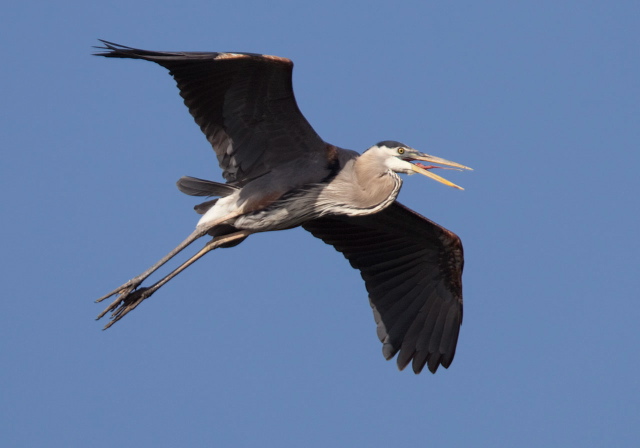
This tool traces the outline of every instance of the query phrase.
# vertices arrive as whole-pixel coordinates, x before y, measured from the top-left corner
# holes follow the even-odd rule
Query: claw
[[[112,296],[117,295],[116,299],[96,317],[96,321],[100,319],[112,311],[111,320],[104,328],[108,328],[137,306],[143,300],[149,296],[143,293],[149,289],[147,288],[136,289],[141,283],[141,279],[134,278],[107,294],[99,298],[94,302],[99,303]]]
[[[129,293],[125,296],[120,296],[96,318],[99,319],[109,312],[111,311],[110,321],[105,325],[104,330],[109,328],[118,321],[135,308],[144,300],[151,296],[154,291],[153,289],[145,287]]]
[[[95,300],[95,303],[99,303],[114,295],[119,295],[120,297],[124,297],[128,295],[140,285],[141,281],[136,278],[134,278],[107,294]]]

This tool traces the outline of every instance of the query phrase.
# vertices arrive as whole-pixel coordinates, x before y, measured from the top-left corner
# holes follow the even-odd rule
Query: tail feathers
[[[202,215],[206,213],[210,208],[214,206],[218,199],[213,199],[200,204],[194,206],[194,210],[199,214]]]
[[[228,196],[235,192],[238,188],[230,185],[201,179],[188,176],[184,176],[177,181],[177,188],[183,193],[193,196],[214,196],[223,197]]]

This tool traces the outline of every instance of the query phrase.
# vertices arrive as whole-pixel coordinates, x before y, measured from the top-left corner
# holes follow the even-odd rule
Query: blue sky
[[[632,1],[443,2],[233,1],[14,2],[0,14],[2,76],[0,181],[2,194],[2,307],[0,331],[0,445],[16,447],[331,446],[636,446],[640,431],[638,264],[640,212],[637,202],[640,129],[640,4]],[[416,176],[405,181],[399,200],[460,235],[465,247],[464,320],[455,361],[449,369],[417,376],[383,359],[362,280],[341,255],[300,229],[253,236],[238,247],[209,254],[107,332],[92,319],[103,308],[92,301],[143,270],[191,232],[198,218],[190,209],[197,201],[178,192],[173,183],[182,175],[221,179],[213,153],[185,108],[169,75],[155,64],[91,57],[98,38],[152,50],[249,51],[289,57],[295,62],[294,85],[300,108],[319,134],[328,142],[360,151],[380,140],[397,139],[421,150],[474,167],[473,173],[446,173],[464,193]]]

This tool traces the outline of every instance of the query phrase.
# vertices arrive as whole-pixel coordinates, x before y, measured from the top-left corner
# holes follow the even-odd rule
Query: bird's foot
[[[123,298],[130,294],[134,290],[142,283],[142,279],[137,278],[133,278],[109,293],[94,301],[97,303],[101,302],[112,296],[117,295]],[[102,317],[105,313],[102,313],[98,318]]]
[[[145,288],[136,289],[142,281],[137,279],[132,279],[118,288],[104,296],[96,300],[97,303],[117,294],[117,298],[104,310],[97,316],[96,320],[100,319],[110,312],[112,313],[110,317],[111,321],[105,325],[104,329],[107,329],[139,305],[142,301],[151,296],[155,289]]]

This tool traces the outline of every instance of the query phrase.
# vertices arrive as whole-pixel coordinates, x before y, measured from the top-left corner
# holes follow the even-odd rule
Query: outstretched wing
[[[326,146],[301,113],[294,97],[292,85],[292,75],[293,63],[288,59],[272,56],[244,53],[157,52],[136,49],[101,40],[105,46],[100,48],[108,51],[96,54],[107,57],[141,59],[154,62],[168,69],[176,81],[181,95],[191,114],[215,150],[224,178],[229,182],[241,185],[252,179],[262,176],[275,167],[302,157],[316,158],[326,152]]]
[[[391,206],[376,214],[357,217],[336,216],[320,218],[303,224],[304,228],[325,242],[332,245],[346,257],[354,268],[359,269],[367,288],[385,358],[390,359],[399,352],[397,362],[399,368],[404,369],[412,359],[412,367],[415,374],[421,372],[426,363],[433,374],[441,364],[448,368],[454,357],[463,313],[462,292],[463,249],[460,239],[454,234],[395,201]]]

